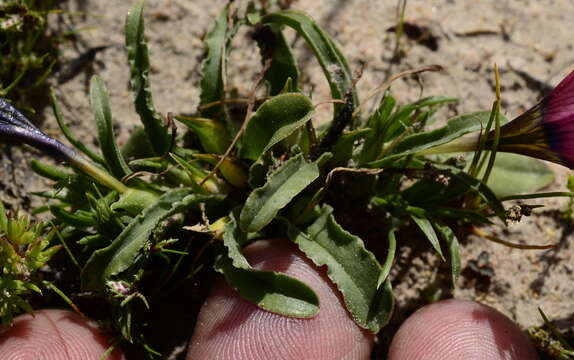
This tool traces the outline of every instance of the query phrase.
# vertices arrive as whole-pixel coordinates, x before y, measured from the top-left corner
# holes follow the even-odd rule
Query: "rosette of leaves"
[[[34,292],[43,294],[39,286],[41,281],[37,273],[40,268],[44,266],[61,247],[61,245],[50,246],[55,232],[46,233],[46,224],[40,223],[35,225],[31,224],[28,216],[8,216],[2,204],[0,202],[0,320],[3,325],[10,325],[14,315],[22,311],[32,312],[33,310],[26,300],[27,296]]]
[[[91,80],[90,97],[98,132],[99,150],[90,149],[70,131],[53,96],[53,108],[63,133],[75,150],[46,137],[7,107],[3,130],[71,165],[73,171],[35,161],[31,165],[40,174],[56,181],[56,189],[38,194],[52,200],[49,209],[65,241],[72,244],[71,253],[81,272],[82,289],[101,295],[112,305],[114,326],[128,342],[144,343],[142,332],[148,317],[164,294],[169,294],[210,264],[246,299],[266,310],[292,317],[313,317],[319,310],[319,301],[311,287],[282,273],[255,270],[243,255],[243,247],[260,238],[289,237],[317,266],[326,266],[328,276],[338,288],[353,319],[359,326],[376,333],[388,322],[394,306],[389,274],[394,263],[398,230],[412,226],[426,238],[438,256],[451,262],[453,284],[460,273],[458,242],[452,227],[464,223],[489,224],[495,216],[505,222],[505,209],[498,195],[487,184],[489,177],[504,170],[482,141],[468,167],[444,157],[422,157],[423,152],[477,131],[496,131],[504,121],[497,100],[492,110],[457,117],[432,132],[425,130],[439,106],[457,100],[449,97],[427,97],[401,106],[388,90],[373,113],[362,117],[350,67],[333,39],[307,15],[294,11],[270,12],[252,4],[244,18],[237,15],[230,4],[224,8],[205,38],[206,55],[201,67],[202,74],[200,104],[196,114],[174,116],[188,131],[187,137],[177,137],[170,116],[164,118],[155,108],[150,88],[150,60],[144,34],[144,1],[135,2],[126,19],[126,44],[135,108],[143,124],[122,149],[115,141],[107,92],[102,79],[96,76]],[[255,99],[255,87],[246,99],[227,99],[227,69],[232,40],[240,26],[252,27],[262,57],[261,77],[268,91],[263,99]],[[282,29],[291,27],[316,57],[333,96],[333,118],[323,129],[312,122],[316,108],[299,80],[300,70]],[[246,103],[245,118],[236,120],[227,109],[228,100]],[[518,171],[532,168],[532,159],[526,159]],[[534,176],[549,173],[543,165]],[[529,191],[544,185],[538,182],[523,191]]]

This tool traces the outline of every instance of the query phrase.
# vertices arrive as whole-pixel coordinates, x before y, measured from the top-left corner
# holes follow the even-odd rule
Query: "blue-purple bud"
[[[71,165],[83,172],[102,184],[122,193],[128,191],[127,187],[104,170],[95,165],[81,156],[72,149],[68,147],[59,141],[48,136],[42,132],[12,105],[4,99],[0,98],[0,136],[9,140],[25,143],[35,148],[59,161],[66,161]]]
[[[31,122],[12,105],[4,99],[0,98],[0,136],[12,141],[19,141],[27,144],[58,160],[68,160],[79,157],[76,152],[59,141],[48,136],[42,132]]]

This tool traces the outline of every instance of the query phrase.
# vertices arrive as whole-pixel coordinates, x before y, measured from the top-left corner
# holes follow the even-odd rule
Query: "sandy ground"
[[[391,63],[395,33],[387,31],[396,24],[396,1],[352,0],[293,1],[292,8],[310,13],[339,43],[352,68],[357,71],[364,63],[364,73],[358,84],[359,94],[363,96],[392,73],[425,65],[438,64],[445,68],[445,72],[422,75],[423,95],[448,95],[460,98],[461,102],[444,116],[489,109],[494,97],[493,63],[497,63],[501,69],[502,91],[504,113],[511,118],[535,103],[546,88],[555,84],[574,67],[571,30],[574,26],[574,3],[568,0],[542,1],[473,1],[453,0],[409,1],[406,12],[406,22],[423,33],[402,38],[404,56],[399,63]],[[496,235],[511,241],[529,243],[555,243],[559,246],[551,251],[514,250],[471,235],[461,250],[464,268],[482,252],[489,254],[489,265],[494,271],[488,291],[481,291],[469,269],[454,293],[455,297],[479,300],[494,307],[526,327],[542,323],[536,308],[541,307],[549,317],[556,320],[565,328],[572,326],[572,299],[574,294],[571,241],[572,225],[557,220],[557,210],[564,209],[565,201],[544,201],[547,206],[519,224],[492,230]],[[146,33],[149,40],[153,70],[151,81],[156,106],[161,112],[194,113],[198,102],[199,64],[203,51],[202,38],[225,1],[149,0],[146,6]],[[111,46],[98,54],[91,70],[103,77],[109,89],[112,109],[120,136],[120,141],[124,141],[137,122],[128,85],[128,71],[123,42],[123,23],[130,1],[109,1],[71,0],[64,5],[70,12],[85,14],[72,17],[70,25],[81,30],[77,44],[64,44],[63,56],[70,59],[95,46]],[[395,292],[398,298],[395,325],[421,304],[419,291],[432,285],[433,267],[439,261],[429,253],[411,260],[404,249],[398,267],[407,270],[394,273]],[[94,125],[88,102],[87,89],[90,73],[86,72],[57,88],[67,119],[88,141],[93,141]],[[247,33],[238,34],[230,62],[230,87],[243,94],[251,85],[254,72],[258,67],[258,53]],[[44,186],[33,179],[25,169],[13,170],[4,153],[0,159],[0,169],[4,172],[0,184],[5,202],[12,202],[29,189],[38,190]],[[328,90],[317,63],[299,40],[297,53],[303,72],[307,72],[305,90],[313,89],[314,99],[328,99]],[[391,89],[399,101],[413,100],[422,95],[417,82],[409,77],[396,82]],[[557,175],[551,190],[564,189],[567,170],[554,165]],[[51,132],[57,127],[52,116],[47,110],[44,128]],[[12,148],[12,157],[19,161],[26,154]],[[319,118],[330,118],[329,106]]]

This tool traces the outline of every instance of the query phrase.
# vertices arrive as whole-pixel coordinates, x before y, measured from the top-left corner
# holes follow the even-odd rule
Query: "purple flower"
[[[497,151],[517,153],[553,162],[574,169],[574,70],[549,94],[534,106],[510,122],[504,125],[500,129],[499,141]],[[456,152],[467,152],[476,151],[480,143],[480,132],[467,134],[452,141],[416,152],[421,155]],[[495,131],[491,130],[487,135],[485,145],[486,150],[494,148]]]
[[[22,142],[34,147],[46,154],[59,160],[69,160],[79,157],[74,151],[60,142],[46,135],[42,132],[22,114],[8,102],[4,99],[0,98],[0,136],[9,140]]]
[[[554,162],[565,166],[574,169],[574,72],[571,72],[554,90],[533,107],[512,121],[501,127],[498,150],[502,151],[518,153]],[[490,143],[494,137],[494,132],[490,132],[488,139]]]
[[[60,161],[66,161],[73,166],[102,184],[121,193],[125,193],[128,189],[123,183],[113,177],[105,170],[92,163],[81,156],[72,149],[68,147],[59,141],[48,136],[42,132],[12,105],[4,99],[0,98],[0,137],[6,138],[12,141],[22,142],[34,147],[46,154]]]

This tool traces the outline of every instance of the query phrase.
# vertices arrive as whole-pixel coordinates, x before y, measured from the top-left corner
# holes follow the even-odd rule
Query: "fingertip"
[[[475,302],[456,300],[446,300],[425,307],[416,312],[406,320],[392,340],[388,358],[392,360],[426,359],[430,360],[471,359],[510,359],[523,360],[538,359],[537,353],[527,337],[510,319],[492,308]]]
[[[373,339],[372,335],[358,327],[349,316],[337,290],[326,277],[324,269],[317,269],[297,248],[293,243],[282,239],[275,239],[270,241],[260,241],[245,249],[245,253],[251,265],[255,268],[282,272],[303,281],[313,288],[320,300],[321,307],[318,315],[310,319],[288,318],[262,310],[242,298],[222,280],[218,282],[201,310],[188,354],[188,359],[205,359],[222,358],[245,359],[277,358],[286,359],[360,359],[369,357]]]
[[[39,310],[33,314],[25,314],[15,318],[12,327],[0,330],[0,359],[10,360],[14,359],[38,359],[49,360],[72,359],[99,359],[111,346],[110,338],[100,332],[96,324],[73,312],[61,310]],[[124,359],[121,351],[117,348],[105,359],[114,360]]]

